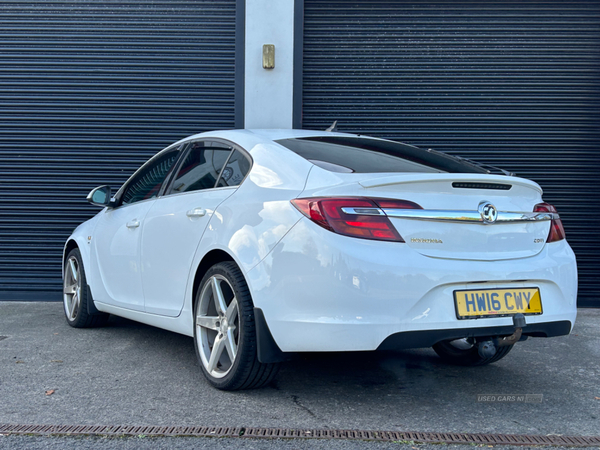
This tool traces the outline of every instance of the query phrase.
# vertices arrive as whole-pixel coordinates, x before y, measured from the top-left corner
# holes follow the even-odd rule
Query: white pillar
[[[292,128],[293,94],[294,18],[294,0],[246,0],[245,12],[246,16],[245,31],[245,76],[244,99],[244,118],[245,128]],[[262,64],[262,52],[264,44],[275,44],[275,69],[263,69]]]

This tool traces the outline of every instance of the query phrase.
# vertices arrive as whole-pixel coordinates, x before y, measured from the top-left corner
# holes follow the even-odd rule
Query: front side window
[[[146,163],[128,184],[125,189],[122,196],[122,204],[130,204],[156,197],[169,171],[178,157],[179,149],[177,148],[160,154]]]
[[[218,142],[206,141],[194,142],[186,158],[173,181],[171,193],[180,193],[206,189],[214,188],[224,165],[231,152],[231,147]]]

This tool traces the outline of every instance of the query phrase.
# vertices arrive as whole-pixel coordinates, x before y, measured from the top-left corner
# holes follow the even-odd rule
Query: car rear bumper
[[[454,329],[442,330],[411,331],[395,333],[387,337],[379,346],[377,350],[388,350],[430,347],[439,342],[447,340],[451,340],[469,337],[480,337],[503,336],[511,335],[514,331],[513,326],[495,327],[461,328]],[[569,334],[573,324],[569,320],[554,322],[529,324],[523,330],[523,336],[544,337],[555,337]]]
[[[334,234],[305,219],[300,221],[280,242],[269,255],[246,275],[256,307],[261,308],[273,338],[282,352],[373,350],[384,347],[402,348],[430,346],[437,340],[474,336],[508,335],[513,333],[512,317],[497,317],[461,320],[456,317],[453,294],[455,290],[513,287],[539,287],[544,314],[526,316],[527,326],[523,331],[525,335],[542,336],[569,334],[576,317],[577,275],[575,257],[565,240],[548,245],[537,255],[519,259],[492,261],[450,260],[425,256],[411,249],[406,244],[363,240]]]

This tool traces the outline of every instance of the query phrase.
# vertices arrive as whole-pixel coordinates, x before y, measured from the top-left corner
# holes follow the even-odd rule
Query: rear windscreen
[[[442,153],[423,150],[416,147],[391,141],[378,140],[358,137],[323,136],[319,137],[284,139],[275,142],[293,151],[316,165],[332,172],[351,173],[388,173],[392,172],[413,173],[486,173],[486,171],[478,167],[464,162],[459,159]]]

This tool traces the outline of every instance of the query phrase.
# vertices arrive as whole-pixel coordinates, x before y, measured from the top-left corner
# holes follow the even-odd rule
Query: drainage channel
[[[577,447],[600,446],[600,436],[522,435],[502,434],[450,433],[351,430],[311,429],[261,428],[246,427],[156,426],[111,426],[89,425],[34,425],[0,424],[0,434],[5,435],[99,436],[118,437],[133,436],[160,437],[226,437],[249,438],[318,439],[333,439],[383,441],[404,441],[421,443],[508,445],[543,445]]]

